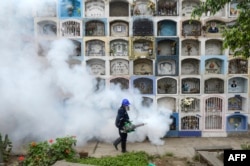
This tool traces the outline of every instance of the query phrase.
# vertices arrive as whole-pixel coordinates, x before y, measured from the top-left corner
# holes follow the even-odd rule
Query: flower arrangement
[[[154,13],[155,9],[155,5],[154,2],[150,1],[149,0],[147,7],[153,11]]]
[[[186,98],[182,100],[181,107],[184,108],[190,106],[194,100],[193,98]]]
[[[176,42],[172,42],[171,45],[171,47],[175,47],[176,46]]]
[[[240,124],[236,123],[234,125],[235,129],[237,129],[239,125]]]

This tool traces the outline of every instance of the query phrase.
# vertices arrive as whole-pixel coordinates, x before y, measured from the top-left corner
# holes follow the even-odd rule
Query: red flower
[[[50,138],[49,143],[53,143],[53,139],[51,139]]]
[[[18,161],[22,162],[25,158],[24,156],[19,156],[18,159]]]

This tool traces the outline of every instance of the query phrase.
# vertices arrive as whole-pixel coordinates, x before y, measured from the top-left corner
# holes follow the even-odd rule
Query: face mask
[[[130,110],[129,106],[125,106],[126,111],[129,111]]]

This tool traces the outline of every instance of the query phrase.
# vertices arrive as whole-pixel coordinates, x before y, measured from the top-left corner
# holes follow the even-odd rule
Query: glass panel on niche
[[[222,50],[223,51],[222,45],[222,41],[216,40],[209,40],[206,42],[205,49],[205,54],[208,55],[221,55],[223,54]]]
[[[95,92],[104,90],[106,85],[105,79],[101,78],[98,77],[98,79],[97,77],[95,83],[94,81],[95,89],[94,90]]]
[[[158,107],[162,107],[170,110],[174,112],[176,112],[176,99],[172,97],[162,97],[164,98],[159,98],[157,101]]]
[[[230,79],[228,82],[228,92],[231,93],[246,93],[247,91],[247,87],[246,89],[247,83],[247,79],[238,77],[237,77]]]
[[[142,94],[153,94],[153,80],[148,78],[137,78],[139,79],[135,79],[134,82],[134,88],[137,88],[141,93]]]
[[[91,21],[87,23],[86,24],[86,36],[105,36],[105,30],[104,23],[99,21]]]
[[[153,55],[152,50],[153,52],[153,42],[148,40],[145,40],[141,39],[143,40],[138,40],[134,41],[133,46],[133,52],[136,57],[149,57]]]
[[[158,23],[158,36],[176,36],[176,22],[172,21],[162,21]]]
[[[158,75],[172,75],[176,74],[176,61],[174,60],[169,60],[165,61],[162,61],[157,64]]]
[[[96,60],[91,60],[87,61],[87,65],[90,71],[90,74],[95,75],[105,75],[105,63],[104,61],[95,59]]]
[[[122,40],[118,40],[120,39],[111,41],[110,46],[110,56],[128,56],[128,41]]]
[[[177,81],[175,79],[169,78],[161,78],[163,79],[159,79],[157,82],[157,93],[160,94],[176,94],[177,92]]]
[[[111,75],[128,75],[129,73],[129,62],[127,60],[121,59],[114,59],[116,60],[112,60],[110,66]]]
[[[181,119],[181,129],[184,130],[198,130],[199,128],[199,118],[194,116],[186,116],[182,118]]]
[[[52,21],[42,21],[38,23],[38,31],[40,32],[37,32],[41,35],[56,36],[57,32],[57,26],[56,22]]]
[[[73,42],[74,46],[74,48],[72,56],[77,56],[77,57],[81,56],[81,42],[76,40],[70,40]]]
[[[213,94],[214,93],[224,93],[224,81],[221,79],[216,78],[212,78],[205,81],[205,88],[204,93],[209,93],[207,94],[211,93]]]
[[[155,3],[153,1],[149,0],[136,0],[138,1],[134,1],[132,5],[132,13],[130,14],[135,15],[153,15],[155,11]]]
[[[148,97],[143,97],[142,104],[144,107],[150,107],[153,103],[153,99]]]
[[[60,0],[60,16],[63,17],[80,17],[81,15],[81,0],[70,0],[64,1],[66,0]]]
[[[248,62],[247,60],[239,59],[232,59],[234,60],[230,60],[229,63],[229,74],[247,74],[248,72]]]
[[[129,80],[124,78],[118,77],[120,78],[115,78],[110,81],[112,83],[115,85],[119,85],[122,90],[124,89],[128,89],[129,87]]]
[[[176,41],[170,40],[163,40],[158,42],[157,50],[157,54],[163,56],[176,55]]]
[[[242,97],[239,95],[235,95],[235,96],[228,99],[228,110],[234,110],[232,111],[238,110],[242,110]]]
[[[199,74],[199,65],[200,67],[199,63],[200,61],[196,59],[186,59],[182,61],[181,68],[181,73],[184,75],[194,75]]]
[[[86,44],[86,55],[89,56],[105,56],[105,43],[102,41],[98,40],[94,40],[92,41],[88,41]]]
[[[197,78],[184,78],[186,79],[182,79],[182,93],[188,93],[186,94],[195,93],[200,93],[200,80]]]
[[[229,17],[237,17],[239,14],[240,10],[238,8],[237,10],[237,5],[240,4],[236,1],[238,0],[233,0],[233,1],[229,3]]]
[[[245,117],[241,115],[237,115],[233,116],[232,115],[229,119],[228,117],[229,130],[239,130],[237,129],[241,130],[245,128],[244,126],[246,125],[245,122]]]
[[[103,0],[90,0],[86,2],[85,5],[85,12],[86,10],[85,15],[87,17],[100,17],[105,15],[105,5]]]
[[[123,17],[129,16],[129,3],[120,1],[114,2],[111,1],[110,4],[109,12],[111,17],[116,17],[125,16]]]
[[[134,63],[134,74],[137,75],[151,75],[153,74],[153,70],[152,61],[147,59],[137,59],[139,60],[135,60]]]
[[[182,55],[184,56],[188,56],[186,55],[191,56],[189,55],[194,56],[198,56],[200,54],[199,45],[199,41],[197,40],[184,40],[182,43]]]
[[[189,22],[191,21],[184,21],[182,25],[182,34],[184,37],[189,36],[200,36],[201,34],[201,23],[198,21],[192,21],[192,23]]]
[[[213,20],[206,23],[206,32],[208,36],[211,35],[209,36],[214,35],[220,33],[220,34],[224,32],[222,31],[224,31],[226,27],[225,23],[220,21]]]
[[[128,24],[124,22],[116,22],[111,24],[110,32],[111,36],[128,36]]]
[[[205,74],[222,74],[222,61],[217,59],[209,59],[211,60],[206,60],[205,65]]]
[[[163,16],[177,16],[178,14],[178,10],[177,6],[178,8],[177,0],[159,0],[157,4],[158,4],[158,15]]]
[[[193,1],[187,0],[183,0],[182,5],[182,16],[191,16],[193,9],[199,5],[199,1],[197,0],[191,0]]]

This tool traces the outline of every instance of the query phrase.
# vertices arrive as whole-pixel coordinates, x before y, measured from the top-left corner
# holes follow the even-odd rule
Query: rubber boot
[[[118,145],[121,141],[121,138],[120,137],[116,139],[113,143],[114,146],[117,151],[118,149]]]
[[[127,152],[126,149],[126,142],[121,142],[122,152],[122,153],[126,153]]]

